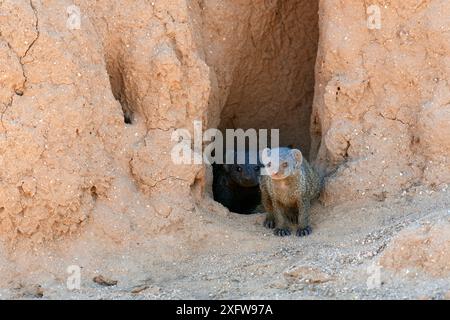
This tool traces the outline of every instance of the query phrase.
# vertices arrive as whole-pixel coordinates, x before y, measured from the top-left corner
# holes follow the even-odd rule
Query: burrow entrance
[[[257,40],[253,32],[249,37],[248,44],[243,50],[242,58],[234,71],[232,85],[226,102],[222,110],[219,128],[224,134],[226,129],[279,129],[281,146],[289,146],[300,149],[308,160],[311,146],[311,119],[315,81],[315,68],[318,46],[319,33],[318,20],[318,0],[298,0],[296,1],[278,1],[276,10],[267,15],[268,22],[262,24],[267,30],[260,30]]]
[[[235,69],[233,85],[221,115],[221,121],[219,127],[222,131],[228,128],[280,129],[280,146],[291,146],[299,148],[307,158],[310,150],[311,138],[310,127],[315,81],[315,64],[317,55],[319,31],[318,26],[318,0],[298,0],[296,1],[279,1],[279,5],[269,18],[270,23],[265,24],[268,29],[260,32],[261,36],[258,40],[253,39],[244,50],[243,58]]]

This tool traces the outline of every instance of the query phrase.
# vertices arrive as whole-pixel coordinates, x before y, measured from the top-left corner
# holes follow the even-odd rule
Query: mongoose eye
[[[239,172],[242,172],[242,168],[239,166],[235,169]]]
[[[285,163],[284,162],[282,166],[284,167],[282,168],[287,168],[288,167],[288,163],[286,162]]]

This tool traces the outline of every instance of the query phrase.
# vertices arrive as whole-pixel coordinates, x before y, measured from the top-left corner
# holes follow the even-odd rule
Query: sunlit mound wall
[[[321,172],[328,176],[323,199],[329,203],[362,198],[391,196],[421,185],[443,188],[450,179],[448,156],[450,147],[450,91],[447,83],[450,4],[446,1],[370,1],[351,0],[243,1],[130,0],[112,1],[23,1],[8,0],[0,2],[0,238],[14,241],[26,239],[36,243],[82,232],[94,220],[106,227],[126,218],[128,222],[120,228],[120,232],[143,229],[152,234],[169,230],[174,223],[181,227],[210,183],[207,167],[200,164],[175,165],[171,160],[172,132],[183,127],[193,134],[193,120],[202,121],[203,128],[280,128],[281,143],[300,147]]]
[[[450,3],[446,1],[386,1],[333,0],[320,2],[320,38],[316,72],[316,88],[312,122],[312,156],[317,166],[329,175],[324,197],[326,201],[333,202],[361,198],[372,198],[381,199],[416,190],[423,186],[432,190],[446,190],[450,179],[449,153],[450,149],[450,91],[448,81],[450,70],[450,61],[448,57],[450,34]]]

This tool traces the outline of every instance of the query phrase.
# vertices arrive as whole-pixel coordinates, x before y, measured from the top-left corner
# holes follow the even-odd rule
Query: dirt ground
[[[400,258],[386,268],[381,263],[379,280],[370,282],[376,272],[376,268],[383,260],[396,239],[407,233],[420,234],[420,228],[447,225],[450,221],[450,203],[447,192],[418,192],[416,196],[406,195],[397,199],[378,202],[345,204],[327,208],[317,203],[313,208],[312,223],[314,231],[311,236],[304,238],[291,237],[281,238],[275,236],[261,225],[264,214],[246,216],[228,213],[223,210],[205,212],[206,208],[197,208],[194,213],[204,226],[202,239],[171,248],[158,248],[166,254],[158,254],[158,249],[141,252],[138,258],[132,247],[110,257],[103,270],[83,270],[80,290],[71,291],[67,289],[63,274],[47,276],[47,281],[35,284],[30,276],[24,284],[18,281],[11,283],[11,288],[0,288],[1,298],[36,299],[212,299],[448,299],[450,295],[450,274],[444,270],[448,261],[435,264],[440,272],[428,273],[417,260],[411,268]],[[102,286],[92,281],[94,273],[119,282],[114,286]],[[158,246],[171,243],[171,237],[180,236],[173,234],[164,239],[158,239]],[[419,247],[403,245],[401,249],[415,254]],[[142,245],[151,247],[155,239],[148,239],[149,243]],[[36,277],[42,279],[42,274],[36,273]],[[213,208],[218,205],[211,203]]]

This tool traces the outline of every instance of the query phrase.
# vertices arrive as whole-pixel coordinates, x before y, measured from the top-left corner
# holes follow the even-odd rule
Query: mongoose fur
[[[311,230],[309,218],[311,202],[319,196],[321,187],[321,181],[319,176],[303,157],[301,151],[297,149],[281,148],[275,149],[265,149],[262,154],[262,159],[266,172],[261,177],[261,181],[260,186],[261,190],[262,202],[267,212],[266,218],[263,225],[268,228],[275,229],[274,233],[279,236],[289,236],[294,229],[297,236],[305,236],[311,234]]]

